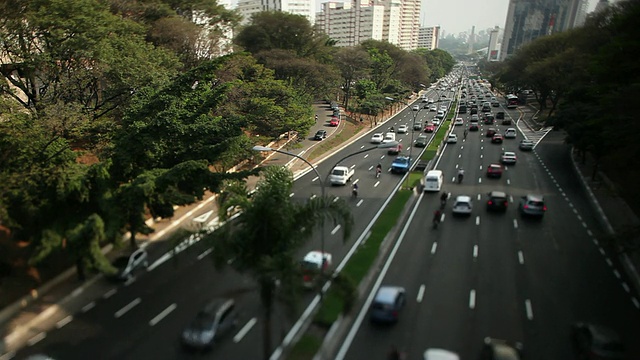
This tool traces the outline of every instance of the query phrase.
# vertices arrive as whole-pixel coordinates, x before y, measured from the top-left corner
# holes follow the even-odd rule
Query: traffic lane
[[[410,223],[402,243],[384,279],[382,284],[403,286],[407,291],[407,304],[400,314],[399,322],[390,326],[381,326],[370,323],[367,316],[360,327],[346,357],[347,359],[370,358],[373,354],[385,354],[393,344],[408,353],[409,357],[415,357],[422,353],[426,346],[436,346],[454,349],[461,332],[465,332],[466,311],[468,307],[469,284],[467,279],[470,275],[467,268],[471,254],[470,247],[465,244],[470,236],[460,235],[460,231],[473,231],[453,222],[460,220],[463,224],[467,219],[445,220],[437,230],[430,229],[430,221],[434,210],[438,208],[439,202],[436,194],[425,194],[411,223]],[[459,315],[463,315],[461,321],[452,318]]]

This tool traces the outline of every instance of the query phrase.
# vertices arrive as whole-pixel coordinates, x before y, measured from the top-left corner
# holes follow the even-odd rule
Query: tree
[[[334,60],[335,65],[338,69],[342,78],[342,84],[341,88],[344,93],[344,104],[345,108],[349,108],[349,104],[352,86],[358,81],[367,78],[368,74],[369,74],[371,62],[367,52],[362,47],[343,47],[338,50],[335,55]]]
[[[219,199],[221,209],[231,209],[239,215],[234,221],[226,221],[232,213],[220,213],[221,219],[225,221],[221,228],[207,235],[205,239],[215,245],[216,251],[212,253],[217,267],[228,266],[227,260],[233,258],[232,267],[241,273],[248,274],[256,281],[263,310],[263,358],[268,359],[272,351],[271,340],[271,316],[275,299],[284,292],[290,296],[284,297],[292,302],[300,286],[300,272],[295,252],[309,239],[317,225],[325,218],[342,225],[344,241],[349,237],[354,222],[349,209],[344,200],[334,201],[329,198],[314,198],[303,204],[298,203],[289,197],[293,183],[292,173],[284,167],[268,167],[263,170],[264,177],[259,183],[254,194],[248,199],[245,184],[233,183],[228,184]]]

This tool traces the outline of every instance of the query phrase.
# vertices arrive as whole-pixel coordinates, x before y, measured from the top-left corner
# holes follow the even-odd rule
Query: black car
[[[494,211],[499,211],[503,212],[507,210],[508,205],[508,201],[507,194],[503,192],[499,191],[493,191],[488,193],[487,210]]]
[[[477,114],[478,112],[477,106],[476,108],[472,107],[470,110],[470,114]]]
[[[238,320],[238,316],[234,299],[214,299],[208,303],[201,311],[199,311],[195,318],[182,333],[181,340],[184,347],[192,349],[210,349],[219,338],[227,334],[237,326]]]
[[[572,337],[574,350],[579,359],[625,359],[625,348],[620,338],[617,333],[610,329],[605,327],[588,323],[575,323],[572,328]]]
[[[502,111],[496,113],[496,119],[499,120],[503,120],[505,117],[505,113]]]
[[[325,130],[318,130],[315,135],[314,138],[314,140],[322,140],[326,138],[327,136],[327,131]]]
[[[478,123],[471,123],[469,127],[469,131],[477,131],[479,130]]]

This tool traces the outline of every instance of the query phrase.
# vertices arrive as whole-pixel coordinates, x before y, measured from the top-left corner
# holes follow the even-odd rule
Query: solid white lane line
[[[104,299],[108,299],[109,298],[115,294],[117,293],[117,289],[115,288],[112,289],[106,292],[103,296]]]
[[[469,303],[469,307],[470,309],[474,309],[476,304],[476,291],[472,289],[470,292]]]
[[[474,245],[473,250],[473,257],[476,258],[477,258],[478,254],[478,245]]]
[[[437,242],[434,242],[432,245],[431,250],[431,254],[435,254],[436,252],[437,246]]]
[[[476,225],[479,225],[480,223],[480,216],[477,216],[476,219]]]
[[[527,316],[528,319],[531,320],[533,319],[533,314],[531,302],[529,299],[526,299],[525,302],[525,304]]]
[[[521,265],[524,264],[524,258],[523,253],[522,251],[518,251],[518,256],[519,262]]]
[[[416,303],[420,303],[422,302],[425,291],[425,286],[426,285],[422,284],[419,289],[419,290],[416,301],[418,302]]]
[[[28,340],[27,343],[30,346],[32,346],[44,339],[46,337],[46,333],[45,332],[41,332]]]
[[[91,302],[81,308],[81,311],[84,313],[88,312],[90,310],[94,307],[95,307],[96,303],[95,302]]]
[[[165,308],[162,312],[161,312],[149,321],[149,326],[154,326],[158,323],[165,317],[173,311],[178,306],[174,303]]]
[[[356,207],[358,207],[362,204],[364,200],[362,199],[360,200],[359,201],[356,205]]]
[[[513,225],[516,230],[518,228],[518,224],[517,219],[514,219],[513,221]]]
[[[63,327],[67,324],[71,322],[73,319],[73,315],[72,317],[71,315],[64,318],[56,323],[56,328],[59,329]]]
[[[335,235],[341,227],[341,225],[337,225],[331,232],[331,235]]]
[[[242,339],[251,329],[255,324],[257,322],[257,318],[255,317],[251,319],[250,319],[240,331],[235,335],[233,339],[234,343],[237,343],[242,340]]]
[[[140,303],[141,301],[141,299],[140,298],[136,298],[128,304],[119,310],[114,314],[115,318],[119,318],[123,315],[125,314]]]
[[[197,260],[201,260],[202,259],[208,255],[213,251],[213,248],[209,248],[197,256]]]

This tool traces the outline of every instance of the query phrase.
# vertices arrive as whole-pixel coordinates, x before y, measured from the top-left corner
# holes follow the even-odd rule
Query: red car
[[[491,142],[497,144],[502,144],[503,142],[503,135],[497,133],[493,135]]]
[[[486,132],[486,137],[492,137],[496,134],[497,130],[494,128],[489,128]]]
[[[487,177],[491,177],[500,178],[502,175],[503,171],[503,167],[499,164],[490,164],[488,168],[487,169]]]
[[[435,125],[431,124],[427,124],[424,128],[424,132],[431,133],[435,131]]]
[[[393,147],[388,149],[388,154],[391,155],[398,155],[402,150],[402,146],[403,145],[399,144]]]
[[[478,124],[476,123],[471,123],[469,127],[469,131],[478,131],[479,129]]]
[[[330,126],[337,127],[339,124],[339,119],[336,117],[332,117],[329,124]]]

